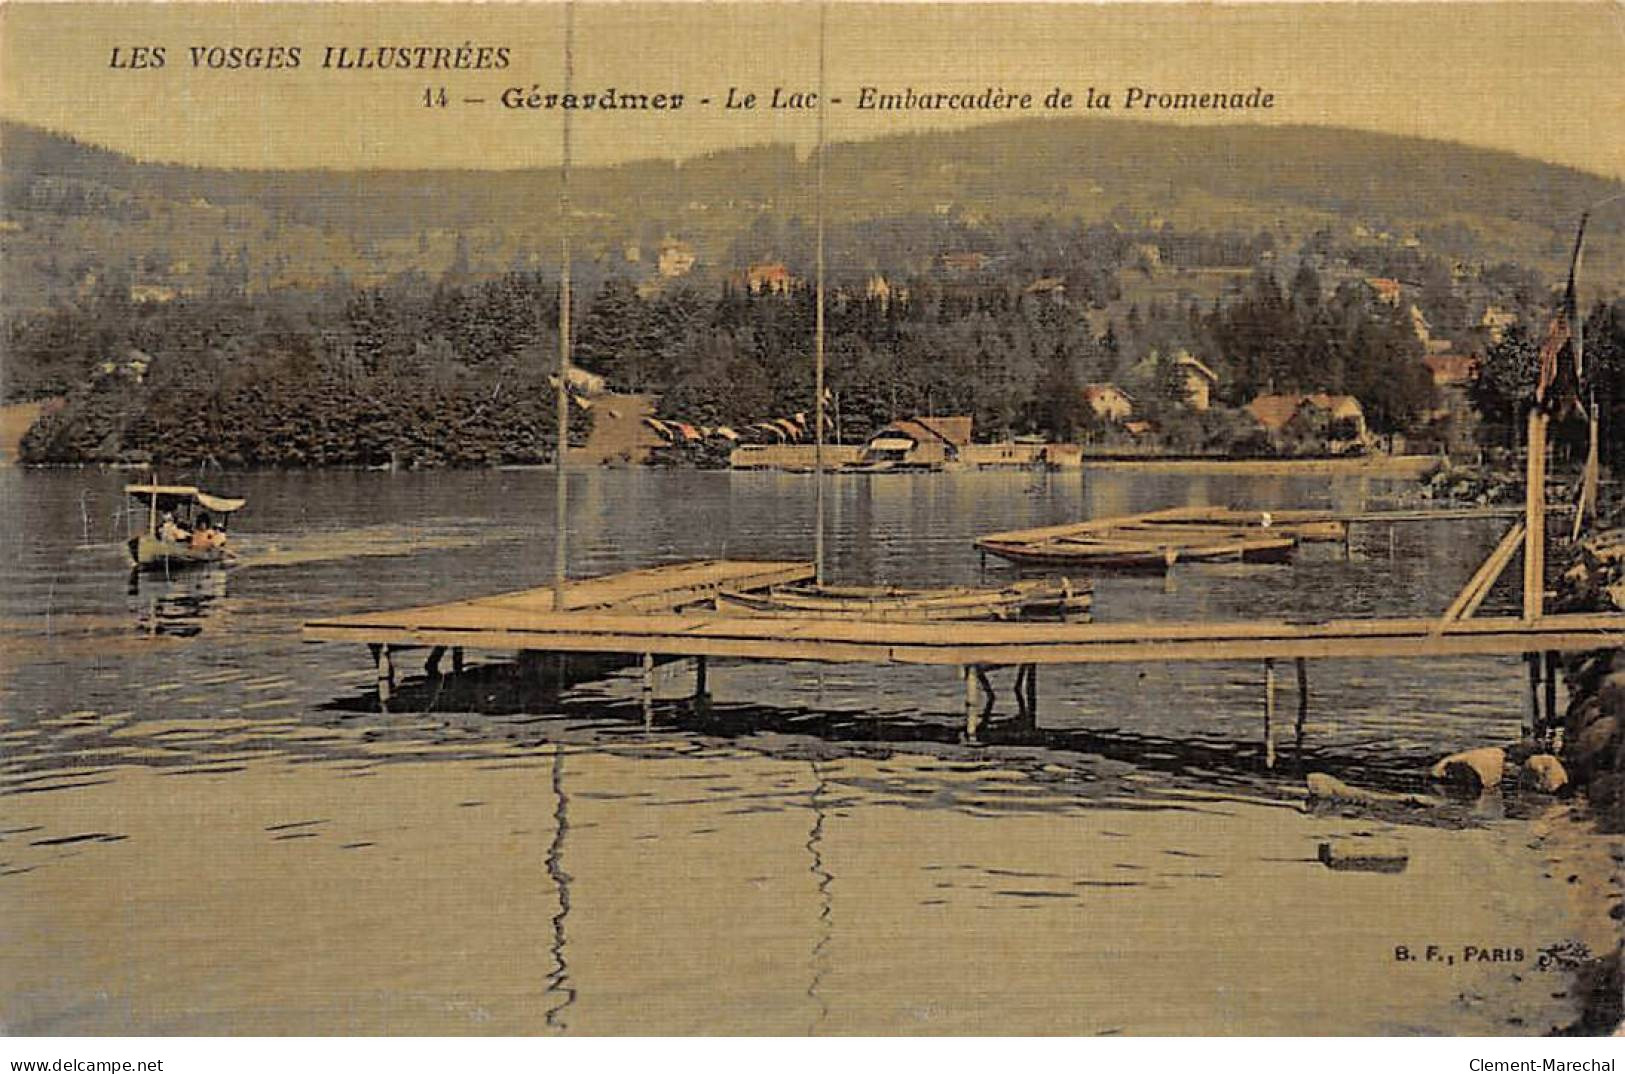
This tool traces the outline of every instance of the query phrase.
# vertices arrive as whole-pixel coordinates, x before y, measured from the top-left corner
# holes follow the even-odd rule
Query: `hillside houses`
[[[1202,412],[1210,409],[1213,391],[1219,383],[1219,377],[1212,369],[1188,352],[1181,350],[1175,359],[1176,368],[1183,380],[1184,402],[1192,410]]]
[[[1363,407],[1352,395],[1321,393],[1273,393],[1254,397],[1244,409],[1277,446],[1296,433],[1310,435],[1323,434],[1328,448],[1335,454],[1367,449],[1374,441],[1367,427]]]
[[[1082,388],[1082,398],[1085,405],[1095,417],[1106,422],[1120,424],[1131,417],[1134,411],[1134,404],[1132,398],[1120,388],[1110,383],[1091,383]]]

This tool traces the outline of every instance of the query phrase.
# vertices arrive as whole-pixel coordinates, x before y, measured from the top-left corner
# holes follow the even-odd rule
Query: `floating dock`
[[[1351,529],[1356,524],[1385,524],[1521,517],[1523,510],[1513,507],[1481,507],[1349,512],[1311,509],[1250,509],[1210,506],[1184,506],[1124,516],[1117,516],[983,535],[973,543],[984,559],[990,554],[1025,567],[1093,567],[1104,570],[1171,570],[1177,563],[1228,561],[1275,563],[1290,561],[1300,543],[1342,542],[1347,552]]]

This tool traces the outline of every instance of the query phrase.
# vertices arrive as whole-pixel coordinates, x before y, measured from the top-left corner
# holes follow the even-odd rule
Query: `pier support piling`
[[[395,683],[395,675],[391,647],[386,644],[370,644],[369,648],[375,661],[377,692],[381,706],[390,701]]]
[[[1541,661],[1540,654],[1530,653],[1525,656],[1528,675],[1528,690],[1526,711],[1521,730],[1523,737],[1528,738],[1534,735],[1540,723]]]
[[[429,677],[433,678],[441,676],[440,663],[446,652],[446,646],[437,645],[433,647],[425,661],[424,670]]]
[[[1276,679],[1274,658],[1265,658],[1264,756],[1266,769],[1274,769],[1276,761],[1276,755],[1274,737],[1275,693]]]
[[[996,702],[996,694],[992,683],[984,667],[977,665],[974,669],[974,674],[981,691],[983,701],[982,716],[984,721],[990,718],[993,714]]]
[[[965,721],[963,740],[968,744],[980,744],[980,733],[984,717],[983,710],[978,702],[978,680],[980,669],[971,665],[964,665],[961,670],[964,686],[964,717]]]
[[[460,646],[452,647],[452,665],[454,674],[461,675],[465,669],[465,655],[464,648]]]
[[[1560,655],[1554,651],[1547,651],[1545,655],[1544,673],[1545,677],[1545,703],[1543,720],[1536,728],[1536,734],[1541,735],[1549,734],[1560,722],[1557,709],[1557,680],[1560,663]]]
[[[1304,736],[1304,730],[1309,704],[1309,694],[1306,658],[1295,658],[1298,693],[1298,705],[1294,736],[1295,752],[1301,754]]]
[[[645,727],[651,727],[653,723],[654,679],[655,660],[652,653],[644,652],[641,658],[641,707]]]
[[[694,714],[703,716],[709,714],[711,706],[711,698],[708,686],[708,675],[707,658],[703,655],[695,658],[695,691],[691,703],[691,707]]]

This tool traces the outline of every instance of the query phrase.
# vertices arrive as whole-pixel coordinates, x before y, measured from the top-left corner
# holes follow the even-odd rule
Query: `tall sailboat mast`
[[[814,551],[815,584],[822,586],[825,581],[825,473],[824,467],[825,411],[825,146],[827,99],[825,82],[827,1],[819,9],[818,90],[817,137],[815,169],[816,179],[816,301],[815,324],[815,533]]]
[[[559,329],[556,398],[557,421],[555,515],[554,609],[564,611],[568,559],[567,536],[567,490],[565,464],[569,443],[569,374],[571,362],[571,263],[569,178],[571,165],[571,108],[562,111],[562,146],[560,172],[559,221],[561,236],[561,251],[558,325]],[[574,21],[575,4],[568,1],[565,5],[564,85],[565,93],[571,92],[573,77]]]

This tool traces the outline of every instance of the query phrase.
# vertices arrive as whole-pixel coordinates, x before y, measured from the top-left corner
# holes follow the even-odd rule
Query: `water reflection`
[[[565,956],[566,944],[566,925],[571,909],[570,885],[571,875],[563,868],[563,856],[569,824],[568,801],[564,788],[565,750],[556,744],[551,752],[552,760],[550,778],[555,804],[554,813],[554,836],[549,845],[546,861],[547,871],[557,893],[558,908],[552,919],[552,936],[550,948],[554,968],[547,978],[547,993],[556,999],[545,1015],[545,1026],[559,1032],[568,1031],[564,1013],[576,1000],[576,990],[571,981]]]
[[[189,638],[201,633],[208,618],[224,610],[229,570],[223,567],[198,567],[171,572],[145,572],[135,569],[130,570],[127,586],[139,633],[144,635]]]
[[[828,952],[834,931],[833,902],[833,876],[826,866],[823,855],[824,830],[827,819],[825,800],[828,790],[819,761],[814,759],[809,762],[814,780],[809,799],[814,820],[806,844],[810,857],[810,870],[814,878],[818,901],[818,919],[810,961],[811,975],[806,994],[817,1006],[817,1015],[807,1030],[816,1034],[829,1015],[829,1006],[821,992],[822,981],[829,970]]]

